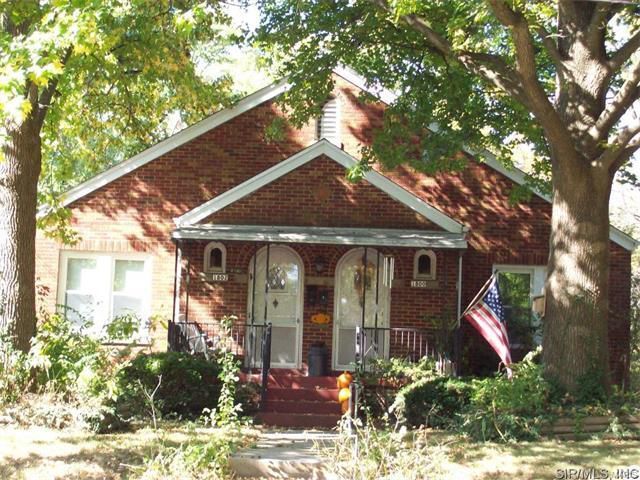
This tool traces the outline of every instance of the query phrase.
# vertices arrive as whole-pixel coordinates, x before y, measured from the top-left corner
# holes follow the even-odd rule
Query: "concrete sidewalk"
[[[326,472],[324,466],[327,460],[321,458],[317,452],[318,447],[330,447],[337,436],[334,432],[290,430],[286,431],[267,431],[261,434],[254,448],[240,450],[230,457],[230,467],[239,478],[266,478],[270,479],[289,478],[301,478],[318,480],[335,478]]]

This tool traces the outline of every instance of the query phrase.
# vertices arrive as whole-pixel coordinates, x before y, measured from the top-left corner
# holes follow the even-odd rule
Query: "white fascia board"
[[[325,139],[322,139],[316,143],[231,189],[193,209],[174,220],[178,227],[191,226],[296,169],[317,158],[321,155],[325,155],[345,168],[350,168],[357,164],[357,160]],[[363,176],[367,181],[397,201],[405,205],[449,232],[458,233],[466,231],[466,227],[418,198],[414,195],[376,171],[370,170]]]
[[[209,224],[178,228],[172,232],[172,238],[178,240],[252,241],[280,243],[298,243],[367,246],[419,247],[430,248],[457,249],[467,249],[467,242],[464,233],[456,233],[437,231],[407,230],[399,229],[381,229],[330,227],[243,225],[216,225]]]
[[[62,206],[66,206],[117,179],[209,131],[259,105],[280,95],[292,87],[287,78],[261,89],[242,99],[232,106],[222,110],[162,141],[134,156],[117,164],[109,169],[74,187],[62,195],[61,202]],[[340,66],[334,69],[334,73],[389,105],[397,96],[388,90],[380,88],[376,89],[367,85],[365,79],[349,68]]]
[[[62,196],[62,205],[67,206],[77,200],[161,156],[253,108],[278,96],[291,87],[285,80],[268,86],[244,98],[228,108],[222,110],[162,141],[134,156],[120,163],[73,188]]]
[[[355,86],[377,98],[385,104],[390,105],[397,99],[398,95],[390,90],[382,87],[377,87],[367,84],[366,79],[350,68],[343,65],[341,65],[334,68],[333,73],[341,77]]]
[[[489,151],[485,150],[478,152],[464,146],[463,150],[472,156],[482,158],[483,162],[496,171],[505,176],[517,184],[522,185],[527,185],[526,176],[525,172],[515,167],[510,168],[506,166],[501,162]],[[639,241],[626,234],[614,226],[610,225],[610,240],[616,243],[628,251],[632,251],[640,245]],[[551,197],[536,189],[531,189],[534,194],[550,203],[552,202]]]

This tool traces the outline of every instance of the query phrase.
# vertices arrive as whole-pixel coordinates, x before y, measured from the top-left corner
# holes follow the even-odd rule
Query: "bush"
[[[217,378],[219,371],[218,363],[196,356],[179,352],[160,352],[149,354],[141,354],[118,372],[117,379],[118,396],[115,402],[117,412],[126,417],[140,417],[151,413],[151,407],[148,397],[156,388],[160,384],[153,398],[154,408],[163,416],[172,414],[194,418],[200,415],[205,408],[215,408],[220,392],[220,385]]]
[[[412,426],[418,426],[422,425],[440,428],[446,428],[451,426],[455,423],[457,415],[469,404],[472,392],[472,386],[468,381],[447,377],[430,378],[426,377],[404,387],[399,391],[392,409],[398,419]]]
[[[549,418],[549,404],[553,401],[554,387],[543,378],[542,366],[527,360],[512,366],[513,374],[511,381],[503,375],[473,381],[471,398],[468,406],[460,417],[460,430],[477,440],[500,440],[505,441],[517,439],[523,440],[539,438],[541,425]]]
[[[0,405],[12,404],[18,401],[29,387],[30,374],[28,364],[28,357],[22,352],[13,350],[8,339],[4,338],[0,338]]]
[[[37,385],[42,389],[67,396],[74,396],[89,397],[102,395],[108,388],[107,383],[112,369],[106,353],[99,342],[84,333],[89,324],[77,326],[72,325],[63,315],[50,315],[39,326],[38,331],[32,342],[28,363],[33,368]]]
[[[425,357],[416,364],[403,359],[393,358],[389,360],[377,359],[370,362],[370,369],[365,372],[359,374],[359,380],[363,387],[361,400],[369,415],[379,417],[385,415],[390,409],[395,400],[399,388],[409,383],[436,376],[435,360]]]

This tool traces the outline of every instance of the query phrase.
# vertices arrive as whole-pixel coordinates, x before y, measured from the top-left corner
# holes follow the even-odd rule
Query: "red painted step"
[[[332,414],[315,414],[268,412],[259,412],[258,417],[259,421],[265,425],[293,428],[332,428],[336,427],[342,415]]]
[[[337,376],[309,377],[296,372],[282,371],[278,370],[270,372],[268,378],[265,403],[262,410],[257,416],[257,420],[266,425],[295,428],[334,428],[341,418],[341,409],[338,400]],[[261,376],[254,374],[241,374],[241,381],[261,382]]]
[[[272,400],[266,400],[263,411],[267,412],[296,413],[311,414],[309,413],[322,414],[331,414],[340,415],[341,411],[340,405],[334,401],[294,401]]]
[[[270,400],[289,401],[293,402],[297,401],[318,402],[324,401],[327,402],[337,402],[338,398],[338,389],[313,389],[309,388],[305,389],[298,389],[275,387],[267,388],[267,399]]]
[[[268,385],[270,387],[304,388],[315,388],[333,389],[337,388],[337,381],[335,377],[330,377],[326,376],[320,377],[294,376],[270,375]]]

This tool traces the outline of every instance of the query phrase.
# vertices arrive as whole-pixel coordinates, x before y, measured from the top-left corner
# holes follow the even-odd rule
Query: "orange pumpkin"
[[[345,371],[339,376],[337,380],[337,384],[338,388],[342,389],[344,388],[348,388],[352,382],[353,379],[351,374],[349,372]]]
[[[343,388],[339,391],[338,400],[341,403],[346,402],[350,399],[351,395],[351,393],[349,388]]]

